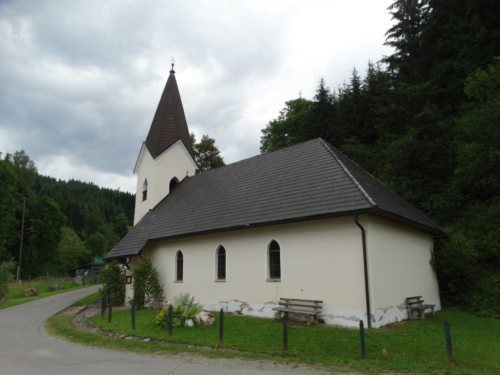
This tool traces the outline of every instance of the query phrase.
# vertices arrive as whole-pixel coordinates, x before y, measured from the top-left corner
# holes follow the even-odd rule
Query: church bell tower
[[[175,76],[174,63],[170,72],[147,136],[141,147],[134,171],[137,177],[136,200],[135,204],[134,225],[151,209],[167,196],[177,183],[181,182],[185,177],[194,175],[197,168],[194,158],[193,148]]]

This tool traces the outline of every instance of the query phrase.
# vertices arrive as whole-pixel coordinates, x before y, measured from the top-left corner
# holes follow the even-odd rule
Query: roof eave
[[[446,232],[439,225],[432,223],[434,225],[427,225],[411,220],[407,218],[376,207],[371,210],[371,214],[381,217],[388,220],[397,222],[406,226],[429,233],[435,237],[443,238],[447,236]]]
[[[446,237],[446,233],[438,226],[433,227],[416,222],[376,207],[354,210],[332,213],[285,219],[268,221],[256,223],[234,225],[234,226],[205,230],[183,233],[175,235],[159,237],[148,239],[146,243],[140,250],[114,256],[106,256],[106,259],[110,260],[136,256],[140,254],[144,248],[150,244],[167,240],[179,238],[225,232],[254,228],[271,225],[275,225],[308,221],[339,217],[351,216],[365,214],[369,214],[387,219],[391,221],[395,221],[406,226],[425,232],[440,238]]]

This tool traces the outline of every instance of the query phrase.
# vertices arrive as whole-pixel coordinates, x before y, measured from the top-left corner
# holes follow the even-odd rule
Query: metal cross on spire
[[[171,59],[171,71],[169,72],[174,73],[175,73],[174,68],[175,63],[175,59],[173,56]]]

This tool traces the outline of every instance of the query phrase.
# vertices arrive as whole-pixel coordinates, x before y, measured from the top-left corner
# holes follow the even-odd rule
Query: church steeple
[[[185,177],[194,175],[197,168],[194,158],[194,153],[184,112],[175,76],[174,65],[171,70],[146,139],[141,148],[133,171],[137,176],[136,201],[134,219],[134,225],[151,209],[152,209],[171,192],[174,183],[182,181]]]
[[[181,140],[188,151],[193,157],[193,150],[188,128],[177,83],[175,76],[174,65],[172,62],[172,67],[159,103],[146,139],[145,144],[151,155],[155,159],[171,146],[179,140]]]

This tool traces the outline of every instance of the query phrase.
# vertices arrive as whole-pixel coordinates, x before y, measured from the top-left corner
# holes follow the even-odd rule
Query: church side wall
[[[361,237],[352,217],[348,218],[329,219],[273,226],[168,240],[150,246],[143,251],[143,256],[150,256],[160,272],[166,292],[166,298],[170,301],[180,293],[190,293],[208,309],[215,310],[223,308],[229,311],[252,315],[270,317],[274,316],[272,308],[276,306],[280,297],[324,300],[322,319],[327,323],[356,327],[360,319],[366,318]],[[268,281],[268,245],[273,238],[279,243],[281,260],[281,281]],[[226,281],[216,281],[216,250],[219,245],[225,246],[226,254]],[[184,274],[182,282],[175,282],[175,257],[178,250],[183,252]]]
[[[373,326],[377,327],[408,318],[405,302],[405,297],[419,296],[421,295],[425,302],[437,305],[435,309],[440,309],[440,303],[439,292],[436,274],[430,263],[433,249],[433,239],[430,235],[423,232],[411,229],[401,225],[371,216],[363,216],[360,221],[366,229],[371,302],[373,321]]]
[[[181,182],[187,175],[191,176],[195,174],[196,166],[189,153],[181,141],[177,142],[154,160],[145,146],[143,146],[136,170],[137,174],[137,182],[134,225],[151,209],[155,207],[169,192],[169,183],[174,176]],[[142,198],[143,184],[146,178],[148,182],[148,186],[147,199],[143,202]]]

